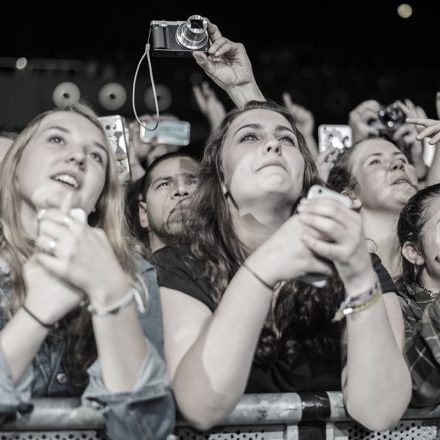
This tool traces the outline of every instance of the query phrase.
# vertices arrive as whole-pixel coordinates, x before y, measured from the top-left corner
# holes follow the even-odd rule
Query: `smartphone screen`
[[[318,144],[320,153],[330,148],[336,148],[341,149],[348,148],[352,146],[352,131],[350,125],[343,125],[323,124],[318,127]]]
[[[125,123],[125,119],[119,115],[111,115],[98,118],[103,126],[116,159],[117,170],[120,182],[124,185],[129,183],[131,179],[131,173],[128,154],[127,124]]]
[[[190,143],[190,123],[186,121],[175,120],[171,119],[171,120],[161,120],[155,130],[151,130],[155,125],[157,121],[148,121],[143,123],[149,130],[142,125],[140,127],[140,138],[141,142],[150,143],[154,138],[157,143],[163,144],[185,146]]]

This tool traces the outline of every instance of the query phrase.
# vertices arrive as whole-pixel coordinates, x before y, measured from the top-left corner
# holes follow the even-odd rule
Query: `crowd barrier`
[[[244,395],[232,413],[218,426],[207,432],[198,432],[192,429],[182,420],[177,420],[175,432],[168,440],[223,440],[230,439],[298,440],[314,438],[318,425],[322,436],[328,440],[360,440],[381,439],[429,440],[440,439],[440,407],[419,410],[409,409],[395,428],[380,432],[369,431],[353,421],[347,414],[344,407],[341,393],[337,392],[313,393],[253,394]],[[33,399],[33,408],[29,413],[23,414],[13,420],[5,422],[0,428],[0,440],[106,440],[105,434],[102,429],[103,423],[101,413],[93,408],[81,406],[79,399],[55,398]]]

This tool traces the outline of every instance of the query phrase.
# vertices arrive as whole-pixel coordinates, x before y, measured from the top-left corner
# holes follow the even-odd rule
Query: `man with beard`
[[[150,165],[139,184],[137,201],[138,205],[138,215],[132,219],[132,228],[138,239],[153,253],[166,245],[167,238],[179,232],[182,222],[182,217],[186,208],[189,196],[193,193],[197,185],[200,168],[199,162],[187,154],[179,152],[173,152],[159,157]]]

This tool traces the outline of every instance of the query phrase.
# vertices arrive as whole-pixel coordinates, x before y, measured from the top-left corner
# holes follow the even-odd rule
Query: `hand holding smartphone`
[[[330,189],[324,187],[320,185],[313,185],[309,190],[307,196],[308,199],[325,198],[331,198],[338,201],[345,206],[349,208],[351,207],[352,203],[350,198],[344,195]],[[309,273],[304,275],[298,279],[305,283],[312,285],[315,287],[322,288],[327,284],[327,276],[323,274],[319,273]]]

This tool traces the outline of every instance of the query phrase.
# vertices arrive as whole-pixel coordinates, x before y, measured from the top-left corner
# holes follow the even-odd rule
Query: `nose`
[[[76,164],[80,169],[84,169],[86,165],[86,155],[84,149],[81,147],[76,147],[69,149],[69,150],[66,157],[66,162]]]
[[[281,153],[281,146],[277,138],[271,138],[264,144],[263,151],[265,154],[270,153],[278,155],[282,154]]]
[[[391,164],[391,170],[403,170],[405,165],[404,166],[404,161],[400,158],[396,158]]]
[[[184,198],[188,197],[191,193],[189,186],[183,179],[179,179],[176,183],[173,196],[175,198]]]

